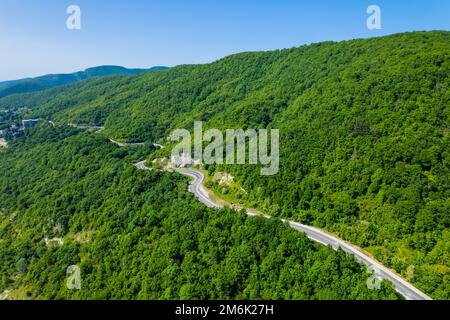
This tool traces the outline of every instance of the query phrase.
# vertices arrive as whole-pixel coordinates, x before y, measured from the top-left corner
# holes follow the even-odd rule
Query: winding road
[[[369,256],[360,249],[335,236],[316,228],[291,221],[282,220],[296,230],[304,233],[312,240],[325,245],[329,245],[336,250],[340,248],[344,251],[354,256],[360,262],[373,269],[377,278],[381,279],[385,279],[391,282],[398,293],[399,293],[409,300],[432,300],[432,299],[401,277]],[[195,195],[202,203],[211,208],[221,208],[222,206],[211,200],[203,184],[205,178],[202,172],[191,169],[177,169],[176,172],[193,178],[189,186],[189,191]],[[262,216],[259,213],[246,209],[248,216]],[[266,218],[272,218],[267,215],[263,215]]]
[[[119,146],[120,147],[137,146],[145,146],[145,143],[142,142],[134,143],[119,142],[113,139],[110,139],[110,142]]]

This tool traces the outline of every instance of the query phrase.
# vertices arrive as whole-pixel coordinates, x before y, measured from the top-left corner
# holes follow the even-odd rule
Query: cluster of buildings
[[[8,131],[9,135],[14,138],[22,135],[26,129],[31,128],[37,125],[41,120],[42,119],[29,119],[25,120],[22,120],[22,122],[21,126],[16,125],[16,124],[11,125]],[[5,133],[2,129],[2,134],[5,135]]]

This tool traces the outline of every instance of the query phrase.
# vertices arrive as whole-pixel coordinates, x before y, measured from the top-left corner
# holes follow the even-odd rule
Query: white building
[[[175,168],[183,168],[191,166],[200,165],[202,164],[201,160],[195,160],[190,157],[190,156],[183,153],[179,154],[181,155],[172,155],[171,160],[171,166]]]

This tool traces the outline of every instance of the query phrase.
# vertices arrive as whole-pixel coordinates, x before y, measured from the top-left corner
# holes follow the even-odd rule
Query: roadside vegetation
[[[244,212],[238,213],[230,209],[216,210],[208,209],[187,191],[187,179],[175,173],[137,170],[132,164],[154,150],[145,147],[119,148],[102,135],[69,127],[53,127],[42,125],[29,131],[25,137],[16,139],[6,151],[0,154],[0,202],[2,207],[0,217],[0,292],[3,298],[38,299],[400,299],[389,283],[383,280],[380,290],[367,288],[368,271],[343,252],[319,245],[275,219],[247,218]],[[81,268],[81,290],[68,290],[66,286],[66,270],[72,264]]]
[[[114,77],[88,80],[71,86],[25,95],[15,95],[0,100],[0,110],[27,106],[35,117],[40,117],[60,123],[84,123],[104,127],[103,134],[120,141],[165,143],[172,130],[179,128],[191,129],[195,120],[203,120],[205,128],[280,129],[280,173],[271,177],[260,176],[260,167],[245,165],[208,167],[209,173],[226,172],[234,177],[233,186],[219,190],[277,218],[285,218],[325,229],[371,253],[377,260],[396,271],[435,299],[450,299],[450,31],[406,33],[371,39],[321,43],[284,50],[236,54],[205,65],[186,65],[132,77]],[[22,189],[18,189],[20,199],[26,199]]]

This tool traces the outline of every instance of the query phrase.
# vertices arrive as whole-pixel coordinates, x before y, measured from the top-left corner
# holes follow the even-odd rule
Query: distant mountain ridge
[[[85,69],[87,70],[66,74],[50,74],[34,78],[27,78],[16,80],[0,82],[0,98],[19,93],[35,92],[60,86],[73,83],[94,77],[113,75],[134,75],[152,71],[163,70],[168,67],[158,66],[147,69],[130,69],[119,66],[110,66],[106,65]]]

